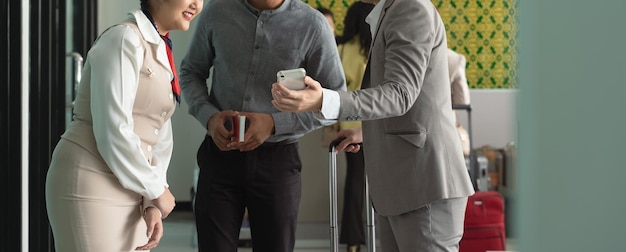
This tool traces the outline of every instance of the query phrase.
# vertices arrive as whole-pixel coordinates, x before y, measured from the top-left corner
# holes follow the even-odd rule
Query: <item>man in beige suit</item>
[[[458,245],[463,233],[464,214],[468,196],[474,193],[465,165],[459,138],[456,133],[451,101],[450,80],[448,74],[447,43],[444,25],[436,9],[429,0],[373,0],[376,5],[367,19],[371,26],[373,39],[368,67],[364,77],[362,89],[350,92],[334,91],[321,88],[320,84],[309,77],[305,77],[306,89],[299,91],[289,90],[276,82],[272,89],[274,106],[283,111],[319,111],[320,119],[363,120],[362,129],[343,130],[338,135],[347,138],[337,146],[337,150],[356,151],[360,146],[348,146],[349,143],[362,142],[371,199],[377,214],[377,231],[383,252],[404,251],[458,251]]]

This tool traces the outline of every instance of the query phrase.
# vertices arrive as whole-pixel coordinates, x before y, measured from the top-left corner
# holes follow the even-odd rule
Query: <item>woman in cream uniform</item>
[[[162,221],[174,208],[174,198],[168,188],[166,174],[171,156],[173,143],[170,119],[180,95],[168,34],[170,30],[187,30],[192,19],[202,10],[203,0],[141,0],[141,9],[129,14],[129,19],[106,30],[97,40],[88,54],[75,104],[74,118],[54,150],[46,183],[46,195],[47,209],[55,240],[56,251],[101,251],[105,252],[122,251],[149,250],[157,246],[163,234]]]

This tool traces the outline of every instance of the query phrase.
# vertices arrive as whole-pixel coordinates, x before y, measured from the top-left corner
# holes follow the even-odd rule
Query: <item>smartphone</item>
[[[277,72],[277,82],[285,86],[290,89],[295,90],[301,90],[307,87],[304,82],[304,78],[306,74],[306,70],[303,68],[296,68],[298,69],[282,70]]]

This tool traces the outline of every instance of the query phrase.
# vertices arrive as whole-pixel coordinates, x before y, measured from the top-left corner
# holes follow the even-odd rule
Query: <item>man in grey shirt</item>
[[[312,113],[287,113],[278,111],[271,103],[271,86],[276,80],[276,73],[280,70],[304,67],[308,75],[329,85],[325,88],[345,91],[345,79],[333,34],[324,17],[316,10],[299,0],[213,0],[208,2],[201,16],[188,52],[182,63],[180,77],[183,96],[189,107],[189,113],[196,117],[209,131],[198,151],[197,160],[200,168],[195,205],[195,211],[200,251],[236,251],[242,218],[247,207],[251,226],[252,243],[255,251],[266,251],[279,252],[293,251],[298,210],[301,192],[301,164],[296,140],[303,135],[322,126],[324,122],[314,117]],[[247,116],[248,126],[243,144],[232,140],[233,132],[230,128],[229,118],[238,114]],[[205,82],[213,66],[210,93]]]

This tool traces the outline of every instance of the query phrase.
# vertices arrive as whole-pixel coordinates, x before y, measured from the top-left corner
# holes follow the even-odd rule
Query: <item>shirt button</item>
[[[173,94],[171,93],[168,95],[169,99],[173,99]]]
[[[153,77],[154,75],[154,73],[152,69],[148,68],[147,67],[147,72],[149,77]]]
[[[148,145],[147,147],[147,151],[150,152],[151,152],[152,148],[152,146]]]
[[[164,117],[162,118],[166,117],[167,113],[168,112],[162,112],[161,115],[161,117]]]
[[[155,129],[154,132],[155,135],[158,135],[159,131],[158,129]]]

